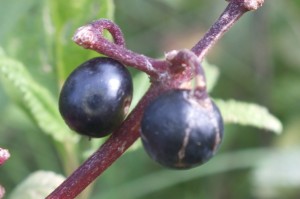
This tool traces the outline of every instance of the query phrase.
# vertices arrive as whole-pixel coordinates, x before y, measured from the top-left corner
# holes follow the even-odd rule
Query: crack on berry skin
[[[185,136],[184,136],[182,145],[178,153],[179,165],[182,162],[185,156],[186,148],[189,142],[189,141],[191,130],[188,126],[187,129],[185,131]]]
[[[214,112],[214,118],[211,114],[211,120],[212,120],[216,130],[215,141],[214,147],[213,150],[214,154],[218,149],[219,147],[223,137],[224,126],[223,123],[223,118],[221,117],[221,113],[217,106],[213,104],[212,111],[210,112]],[[223,125],[218,125],[218,119],[222,124]],[[219,118],[216,118],[217,117]]]
[[[127,115],[130,109],[131,101],[132,101],[132,97],[128,96],[129,97],[125,98],[123,108],[124,106],[123,114],[126,115]]]
[[[220,130],[217,126],[216,129],[217,127],[217,132],[215,137],[215,141],[214,148],[213,149],[214,153],[218,150],[219,146],[219,145],[221,142]]]

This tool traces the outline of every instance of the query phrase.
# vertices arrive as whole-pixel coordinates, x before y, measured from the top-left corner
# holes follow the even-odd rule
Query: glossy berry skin
[[[130,74],[123,64],[113,59],[104,57],[98,57],[87,61],[74,70],[67,79],[61,91],[59,101],[59,110],[63,118],[69,127],[80,134],[89,136],[90,137],[104,137],[120,125],[126,115],[130,105],[132,97],[133,87],[132,80]]]
[[[204,99],[197,99],[192,91],[188,90],[181,90],[177,89],[169,92],[160,96],[149,104],[144,113],[141,123],[141,136],[144,147],[150,157],[162,165],[170,168],[179,169],[188,169],[203,164],[212,157],[218,148],[223,136],[223,121],[219,110],[215,104],[207,97]]]

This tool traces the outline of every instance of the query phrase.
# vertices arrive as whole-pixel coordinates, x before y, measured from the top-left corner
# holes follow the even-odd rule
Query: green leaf
[[[173,186],[199,178],[226,172],[233,171],[240,169],[250,168],[257,165],[257,160],[261,159],[269,155],[271,151],[270,149],[254,149],[250,150],[247,150],[222,154],[218,155],[203,165],[194,169],[178,171],[163,169],[159,171],[156,171],[151,174],[145,175],[135,179],[114,187],[110,189],[100,191],[93,199],[100,198],[110,199],[113,198],[132,199],[143,198],[147,195],[154,193]]]
[[[5,40],[5,36],[8,34],[12,32],[13,27],[17,25],[18,21],[24,16],[28,17],[27,13],[28,11],[37,0],[17,1],[19,0],[1,0],[0,13],[1,13],[0,22],[1,26],[0,33],[0,43],[4,42]]]
[[[100,16],[98,17],[102,18],[105,18],[113,20],[114,18],[114,12],[115,8],[114,1],[112,0],[100,0],[99,3],[101,5],[100,7],[100,11],[99,9]]]
[[[62,142],[68,141],[69,142],[76,142],[78,139],[78,137],[70,131],[61,118],[58,111],[57,106],[57,100],[54,100],[50,93],[43,87],[34,81],[22,63],[2,56],[0,59],[0,77],[3,83],[6,90],[15,101],[19,105],[21,106],[44,132],[50,135],[56,140]]]
[[[60,184],[65,180],[65,177],[64,177],[53,172],[45,171],[37,171],[28,176],[24,181],[19,184],[11,194],[8,199],[21,199],[19,198],[28,199],[43,199],[48,195]]]
[[[252,180],[254,189],[254,193],[257,197],[255,198],[298,198],[299,196],[300,178],[300,174],[299,170],[300,166],[300,150],[299,146],[294,148],[278,149],[273,150],[270,155],[262,159],[258,163],[258,165],[252,174]],[[293,196],[291,195],[296,194]]]
[[[150,85],[150,81],[148,75],[142,72],[138,72],[133,78],[133,83],[134,93],[132,101],[130,108],[130,112],[136,106],[145,93],[148,89]]]
[[[266,109],[266,108],[256,104],[250,103],[241,102],[233,100],[230,100],[226,101],[218,99],[214,100],[219,107],[220,109],[225,122],[228,123],[233,123],[243,125],[247,125],[272,131],[276,133],[281,133],[282,131],[282,126],[281,122]]]

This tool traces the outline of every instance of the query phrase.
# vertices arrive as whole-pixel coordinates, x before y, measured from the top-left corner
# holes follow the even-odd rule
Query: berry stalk
[[[167,63],[163,61],[153,59],[141,54],[136,53],[125,48],[125,42],[121,31],[118,26],[111,21],[106,19],[100,19],[84,26],[80,27],[76,32],[72,40],[79,45],[87,49],[91,49],[95,51],[117,60],[126,65],[134,67],[146,73],[152,77],[158,77],[161,72],[165,71],[167,67]],[[108,41],[103,35],[103,31],[104,29],[108,30],[112,36],[115,42]]]

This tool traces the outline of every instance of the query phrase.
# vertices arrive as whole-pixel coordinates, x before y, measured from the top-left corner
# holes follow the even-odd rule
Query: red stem
[[[225,10],[221,15],[219,18],[213,25],[206,33],[202,39],[192,48],[192,51],[197,55],[201,61],[207,53],[216,42],[220,39],[243,14],[247,11],[244,7],[239,4],[233,3],[229,3],[229,4]]]
[[[89,24],[81,27],[77,30],[73,38],[74,42],[81,46],[85,48],[94,50],[95,51],[117,60],[128,66],[131,66],[146,73],[150,76],[155,78],[159,77],[162,72],[166,70],[168,66],[167,62],[163,61],[156,60],[140,54],[136,53],[125,48],[125,44],[122,33],[117,25],[110,21],[105,19],[100,19]],[[104,29],[108,30],[111,34],[114,39],[114,43],[104,38],[103,33]]]
[[[248,11],[255,10],[262,6],[264,0],[226,0],[230,2],[224,11],[218,19],[213,25],[206,33],[203,37],[192,49],[193,52],[199,57],[200,61],[202,61],[206,54],[223,35],[237,22],[240,17]]]

